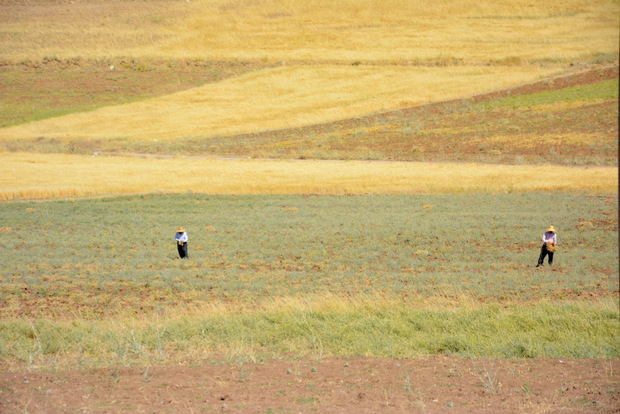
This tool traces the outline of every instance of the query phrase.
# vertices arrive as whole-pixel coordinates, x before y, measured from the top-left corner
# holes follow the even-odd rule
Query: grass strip
[[[179,314],[164,318],[154,317],[119,319],[56,321],[45,319],[4,321],[0,323],[0,357],[2,361],[25,363],[38,367],[65,361],[91,366],[160,362],[171,362],[178,359],[207,358],[214,354],[257,360],[263,357],[293,353],[319,357],[331,355],[357,355],[405,358],[431,354],[447,354],[468,357],[487,356],[509,358],[618,358],[620,354],[620,326],[617,301],[609,299],[592,302],[545,302],[504,306],[467,304],[461,307],[417,307],[410,303],[368,298],[346,299],[328,297],[327,301],[310,302],[294,299],[251,313],[215,309]]]
[[[525,95],[511,96],[501,99],[479,104],[476,108],[485,110],[499,108],[525,109],[543,105],[551,105],[559,103],[587,102],[592,101],[618,99],[618,91],[619,83],[618,79],[614,79],[592,84],[582,85],[561,89],[545,91],[533,94]]]

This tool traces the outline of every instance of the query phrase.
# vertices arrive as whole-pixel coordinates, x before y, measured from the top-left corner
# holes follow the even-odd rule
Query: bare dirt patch
[[[431,356],[412,359],[399,359],[352,357],[270,359],[257,363],[222,363],[216,360],[195,362],[191,365],[45,371],[7,372],[0,374],[0,411],[4,413],[45,413],[68,412],[109,413],[125,412],[148,413],[180,412],[269,413],[291,412],[355,413],[442,413],[446,412],[471,413],[559,413],[620,412],[620,361],[599,359],[523,359],[519,360],[467,359],[449,356]]]

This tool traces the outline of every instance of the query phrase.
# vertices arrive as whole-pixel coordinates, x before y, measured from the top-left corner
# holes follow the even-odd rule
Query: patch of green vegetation
[[[508,107],[514,109],[519,109],[530,108],[542,105],[550,105],[558,103],[564,103],[603,100],[618,99],[618,93],[619,83],[618,79],[614,79],[592,84],[583,85],[561,89],[547,91],[526,95],[511,96],[501,99],[477,105],[474,109],[479,110],[484,110]]]
[[[0,259],[4,264],[1,286],[30,286],[43,296],[67,294],[77,284],[100,285],[99,299],[124,287],[148,286],[146,293],[158,291],[171,298],[167,290],[193,293],[206,300],[227,298],[246,303],[257,303],[268,297],[285,297],[300,294],[370,294],[378,291],[400,299],[417,294],[428,297],[465,295],[483,300],[528,300],[595,291],[612,291],[618,287],[617,275],[617,205],[605,198],[565,194],[504,194],[380,196],[268,196],[150,195],[90,200],[3,203],[0,220],[6,231],[0,233]],[[551,222],[559,229],[560,250],[552,273],[531,272],[540,248],[540,235]],[[190,237],[190,261],[178,261],[173,236],[178,225],[187,227]],[[131,296],[138,292],[130,290],[124,293]]]
[[[488,356],[504,358],[618,358],[620,354],[620,340],[617,303],[612,299],[599,302],[587,303],[545,302],[526,306],[514,305],[502,307],[487,305],[464,309],[457,308],[444,310],[416,308],[414,304],[385,302],[383,307],[353,306],[347,307],[342,304],[330,310],[313,309],[311,300],[301,309],[273,310],[186,317],[162,317],[148,324],[118,322],[111,324],[95,320],[71,322],[46,319],[8,321],[0,322],[0,338],[4,344],[0,350],[0,360],[15,360],[30,364],[62,353],[79,354],[82,364],[128,364],[139,361],[162,361],[175,352],[208,349],[214,352],[230,347],[234,349],[246,347],[247,351],[265,355],[281,355],[289,352],[320,355],[359,355],[402,358],[433,354],[446,354],[470,357]],[[248,372],[240,372],[240,381],[247,377]]]
[[[151,195],[89,200],[4,203],[0,213],[0,259],[3,263],[0,281],[0,359],[31,363],[63,353],[80,354],[78,360],[100,364],[106,360],[127,363],[139,358],[166,359],[171,353],[190,351],[198,347],[243,349],[250,347],[253,352],[287,352],[397,356],[428,354],[490,355],[512,357],[618,357],[618,268],[617,198],[562,194],[531,193],[490,195],[344,196],[269,196]],[[553,267],[534,268],[539,253],[541,232],[551,223],[557,228],[560,248]],[[178,259],[173,237],[179,224],[186,228],[190,237],[188,262]],[[220,306],[230,310],[202,315],[197,309]],[[280,306],[292,297],[306,306]]]

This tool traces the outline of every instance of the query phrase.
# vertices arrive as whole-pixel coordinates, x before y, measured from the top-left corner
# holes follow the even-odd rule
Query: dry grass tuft
[[[558,246],[547,242],[546,245],[546,249],[550,252],[556,252],[558,250]]]

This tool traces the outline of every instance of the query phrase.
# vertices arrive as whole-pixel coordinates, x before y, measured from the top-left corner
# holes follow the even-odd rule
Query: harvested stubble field
[[[605,0],[492,1],[433,1],[320,0],[302,5],[296,1],[169,0],[0,2],[0,200],[0,294],[0,411],[10,413],[85,412],[320,412],[325,413],[374,412],[616,412],[620,406],[618,276],[618,2]],[[560,248],[553,267],[535,268],[542,232],[552,222],[558,230]],[[172,234],[180,224],[190,232],[190,261],[177,260]]]

